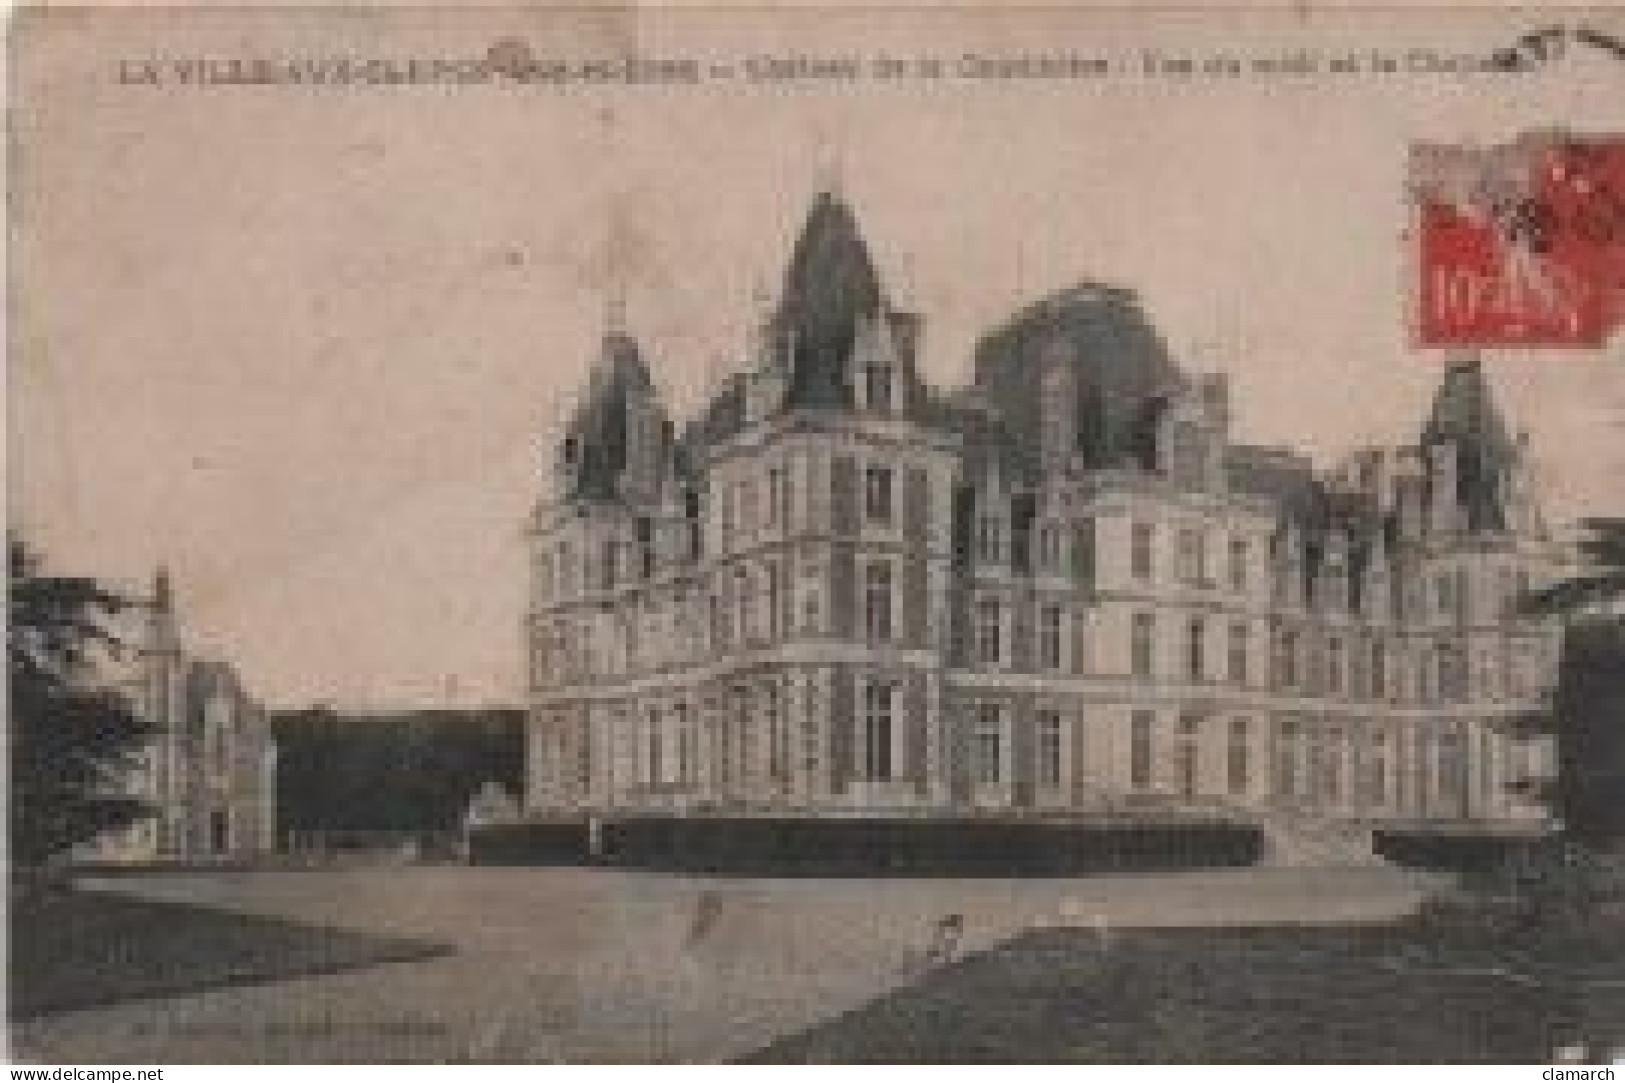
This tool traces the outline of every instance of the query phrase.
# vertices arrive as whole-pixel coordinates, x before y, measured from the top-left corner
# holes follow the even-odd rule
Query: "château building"
[[[151,735],[136,755],[125,782],[126,792],[148,803],[151,815],[97,839],[79,855],[89,859],[132,862],[243,859],[275,849],[275,748],[266,710],[250,696],[235,670],[225,662],[200,656],[185,644],[169,574],[160,568],[150,594],[135,610],[140,624],[128,633],[136,647],[124,685],[138,713],[151,724]]]
[[[1295,452],[1233,442],[1227,377],[1183,371],[1128,291],[1094,283],[1068,288],[1016,313],[978,342],[970,386],[944,393],[921,378],[922,318],[890,304],[849,205],[828,192],[817,197],[741,368],[680,428],[662,406],[645,346],[611,325],[530,525],[528,803],[530,815],[953,815],[1081,818],[1123,808],[1221,809],[1393,826],[1528,830],[1546,817],[1537,790],[1557,762],[1546,716],[1557,669],[1560,627],[1517,613],[1519,595],[1557,572],[1558,550],[1542,520],[1523,438],[1509,431],[1475,358],[1452,359],[1421,427],[1398,446],[1360,450],[1329,473]]]

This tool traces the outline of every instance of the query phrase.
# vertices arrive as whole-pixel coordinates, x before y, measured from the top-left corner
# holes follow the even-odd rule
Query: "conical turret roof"
[[[850,393],[844,374],[851,356],[860,321],[874,317],[884,303],[876,270],[851,208],[835,194],[825,192],[816,197],[793,251],[773,329],[775,348],[782,351],[791,373],[787,405],[824,407],[850,405]]]
[[[1470,530],[1496,530],[1504,528],[1506,521],[1501,480],[1516,463],[1517,453],[1476,354],[1453,358],[1446,372],[1421,435],[1421,447],[1427,448],[1444,443],[1457,446],[1456,499],[1466,512]]]
[[[604,337],[602,354],[593,371],[586,397],[576,410],[566,432],[563,454],[572,471],[568,497],[611,500],[616,494],[618,480],[628,464],[629,412],[634,399],[653,397],[654,387],[637,342],[625,333],[613,331]]]

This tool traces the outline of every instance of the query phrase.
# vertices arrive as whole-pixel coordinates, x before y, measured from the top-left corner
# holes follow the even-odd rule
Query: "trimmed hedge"
[[[1532,844],[1530,839],[1504,836],[1409,832],[1375,831],[1373,835],[1373,849],[1379,856],[1400,866],[1461,873],[1485,873],[1497,869]]]
[[[602,853],[595,859],[588,854],[588,830],[583,822],[557,821],[492,826],[479,829],[470,837],[470,861],[480,864],[560,864],[596,862],[624,867],[760,875],[1072,875],[1097,872],[1251,865],[1259,860],[1264,846],[1262,830],[1253,825],[1225,823],[1134,823],[1093,825],[965,819],[955,820],[637,817],[603,822],[601,829]]]

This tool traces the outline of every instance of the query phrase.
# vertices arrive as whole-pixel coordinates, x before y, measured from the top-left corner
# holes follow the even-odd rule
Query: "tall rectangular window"
[[[893,486],[893,471],[888,467],[870,465],[865,472],[865,515],[868,522],[879,525],[888,526],[893,522],[894,513]]]
[[[1041,571],[1046,574],[1053,575],[1061,574],[1063,570],[1063,534],[1060,525],[1052,522],[1046,522],[1040,527],[1038,535],[1039,558],[1038,563]]]
[[[1289,688],[1296,686],[1298,679],[1297,670],[1298,636],[1294,630],[1285,629],[1279,632],[1277,642],[1276,669],[1276,682],[1280,687]]]
[[[639,578],[647,580],[654,575],[657,563],[657,555],[653,523],[648,517],[639,517],[636,521],[635,528],[639,570]]]
[[[1200,617],[1193,617],[1188,620],[1186,638],[1186,658],[1188,679],[1193,682],[1202,682],[1205,678],[1205,655],[1206,621]]]
[[[1466,804],[1468,778],[1465,742],[1462,733],[1448,730],[1439,734],[1437,743],[1438,777],[1437,791],[1439,800],[1451,806],[1450,811],[1457,812]]]
[[[687,550],[685,555],[688,560],[696,560],[701,556],[704,548],[703,539],[703,520],[701,499],[699,493],[687,490],[684,494],[684,515],[687,533]]]
[[[750,575],[742,565],[734,569],[735,635],[740,646],[748,645],[755,637],[752,616],[753,590]]]
[[[1317,741],[1321,774],[1321,792],[1326,802],[1335,804],[1341,800],[1343,789],[1342,785],[1344,732],[1341,726],[1332,726],[1319,735]]]
[[[771,527],[782,527],[785,521],[784,510],[785,475],[782,467],[775,465],[768,469],[768,492],[767,525]]]
[[[1037,711],[1037,775],[1040,788],[1052,792],[1061,789],[1063,774],[1063,743],[1062,720],[1060,712],[1050,709]]]
[[[1002,606],[997,599],[985,598],[978,601],[976,611],[976,633],[977,657],[980,664],[989,666],[1001,664],[1002,658]]]
[[[1344,658],[1343,641],[1338,637],[1334,636],[1328,639],[1327,648],[1327,692],[1331,695],[1342,695],[1344,687]]]
[[[1277,796],[1288,797],[1296,796],[1299,788],[1299,760],[1301,745],[1300,729],[1296,719],[1282,718],[1277,720],[1274,747],[1274,791]]]
[[[1092,583],[1095,575],[1095,557],[1096,535],[1095,519],[1085,518],[1076,522],[1073,528],[1073,543],[1071,549],[1071,571],[1074,579],[1081,583]]]
[[[1379,640],[1373,640],[1370,645],[1370,658],[1369,671],[1370,693],[1373,699],[1381,700],[1387,696],[1387,681],[1386,664],[1387,654],[1384,644]]]
[[[893,776],[893,758],[892,754],[894,685],[884,681],[869,681],[865,683],[864,699],[863,766],[864,778],[869,781],[889,781]]]
[[[695,779],[695,735],[691,725],[687,703],[678,703],[673,706],[677,744],[677,773],[680,781],[690,785]]]
[[[1371,738],[1369,771],[1370,784],[1369,800],[1374,804],[1383,805],[1388,804],[1390,740],[1386,729],[1379,728],[1372,731]]]
[[[1439,696],[1446,701],[1459,701],[1467,698],[1468,688],[1467,660],[1464,649],[1454,644],[1439,644],[1437,648],[1437,659]]]
[[[1055,671],[1062,669],[1064,611],[1059,605],[1043,605],[1040,610],[1039,631],[1039,645],[1040,667],[1046,670]]]
[[[1187,797],[1194,797],[1199,791],[1200,733],[1200,717],[1192,713],[1183,713],[1179,719],[1179,737],[1176,748],[1175,763],[1180,794]]]
[[[785,714],[781,706],[779,686],[775,683],[767,683],[761,689],[768,741],[768,769],[770,778],[776,782],[782,781],[788,777],[788,756]]]
[[[646,721],[647,726],[646,735],[647,746],[645,780],[651,786],[665,781],[664,752],[661,729],[661,717],[657,708],[652,708],[647,712]]]
[[[1203,540],[1201,531],[1194,528],[1181,528],[1176,535],[1176,556],[1179,578],[1186,586],[1200,586],[1203,579]]]
[[[1248,570],[1249,546],[1246,539],[1237,537],[1230,540],[1229,545],[1228,574],[1229,584],[1232,590],[1239,593],[1246,590],[1248,581]]]
[[[978,705],[975,718],[975,727],[972,734],[972,768],[974,783],[979,786],[997,786],[1003,783],[1003,710],[999,704],[985,703]]]
[[[1245,717],[1232,717],[1229,724],[1229,740],[1227,760],[1227,788],[1232,795],[1242,795],[1247,793],[1250,784],[1249,743],[1250,731],[1249,720]]]
[[[1154,675],[1154,651],[1155,619],[1152,613],[1137,613],[1132,616],[1131,635],[1131,672],[1136,677],[1147,678]]]
[[[577,571],[573,558],[573,552],[569,544],[562,541],[557,548],[556,565],[558,569],[558,576],[560,593],[566,597],[572,595],[576,591]]]
[[[1137,522],[1131,525],[1131,569],[1134,579],[1148,581],[1154,576],[1153,542],[1154,538],[1152,524]]]
[[[1228,676],[1230,683],[1243,687],[1248,682],[1249,625],[1244,622],[1236,622],[1231,624],[1229,631],[1228,660]]]
[[[538,599],[545,602],[552,595],[554,587],[554,565],[551,555],[543,554],[538,558],[536,579]]]
[[[1000,563],[1004,560],[1003,525],[998,516],[984,513],[977,518],[976,551],[978,561],[984,563]]]
[[[868,639],[872,642],[886,642],[891,640],[893,633],[893,576],[890,562],[876,561],[865,565],[865,617]]]
[[[1139,791],[1150,790],[1152,783],[1153,734],[1154,712],[1136,710],[1131,717],[1130,782],[1132,788]]]
[[[783,631],[783,610],[785,593],[784,588],[785,571],[783,564],[777,561],[770,561],[766,567],[767,576],[766,621],[767,635],[770,641],[778,641]]]
[[[721,515],[721,547],[724,552],[732,551],[737,531],[737,490],[735,485],[723,484],[721,494],[722,498]]]

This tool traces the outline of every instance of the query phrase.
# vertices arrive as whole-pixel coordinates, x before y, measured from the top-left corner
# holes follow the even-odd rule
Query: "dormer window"
[[[881,412],[889,412],[892,408],[892,384],[893,370],[888,358],[875,350],[864,360],[863,374],[865,401],[869,409]]]
[[[1187,422],[1177,422],[1170,427],[1164,465],[1166,475],[1178,485],[1199,487],[1203,477],[1204,451],[1202,439],[1195,425]]]

